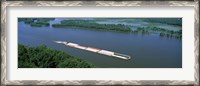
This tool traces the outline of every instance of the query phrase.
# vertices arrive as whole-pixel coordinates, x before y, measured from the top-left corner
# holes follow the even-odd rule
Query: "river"
[[[65,29],[64,28],[42,27],[32,27],[29,25],[19,21],[18,26],[18,43],[30,46],[34,46],[45,45],[49,47],[54,49],[63,51],[73,56],[78,57],[87,61],[93,64],[99,68],[181,68],[182,66],[182,41],[177,39],[173,38],[160,37],[159,35],[151,34],[146,35],[138,34],[125,33],[115,32],[97,31],[93,30],[73,29],[69,28]],[[132,56],[130,60],[124,60],[112,57],[102,55],[74,48],[69,47],[59,44],[58,44],[53,41],[64,41],[76,43],[85,46],[95,47],[107,50],[124,54]],[[54,21],[51,21],[52,24]]]

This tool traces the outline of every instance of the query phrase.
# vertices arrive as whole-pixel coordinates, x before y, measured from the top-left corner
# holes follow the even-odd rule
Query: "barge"
[[[74,47],[75,48],[84,50],[88,51],[93,52],[104,55],[118,58],[127,60],[132,58],[130,57],[132,56],[127,55],[114,52],[106,50],[104,50],[92,47],[81,46],[81,45],[74,43],[62,41],[55,41],[56,43],[63,44],[66,46]]]

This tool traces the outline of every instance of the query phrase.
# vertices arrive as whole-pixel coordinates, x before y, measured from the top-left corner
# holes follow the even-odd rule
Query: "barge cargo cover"
[[[73,43],[62,41],[55,41],[56,43],[63,44],[66,46],[74,47],[75,48],[85,50],[92,52],[93,52],[104,55],[108,56],[115,57],[122,59],[129,60],[127,59],[131,59],[131,56],[127,55],[114,52],[106,50],[96,48],[83,46],[79,45],[80,44]]]

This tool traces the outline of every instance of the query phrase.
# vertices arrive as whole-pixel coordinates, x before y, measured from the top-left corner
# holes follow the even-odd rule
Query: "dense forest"
[[[54,50],[45,46],[31,47],[26,46],[19,44],[18,47],[18,67],[21,68],[89,68],[96,67],[93,64],[89,63],[84,60],[74,57],[63,52],[62,51]]]
[[[84,29],[91,29],[98,30],[111,31],[126,32],[130,32],[132,31],[130,27],[122,24],[99,24],[95,22],[87,20],[64,20],[60,22],[62,23],[60,24],[53,24],[52,27],[58,27],[56,28],[62,27],[60,28],[65,27],[76,27]]]

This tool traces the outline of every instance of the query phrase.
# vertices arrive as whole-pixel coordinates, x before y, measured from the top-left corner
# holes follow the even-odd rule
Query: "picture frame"
[[[59,1],[61,2],[53,1],[2,1],[1,12],[1,61],[1,85],[50,85],[99,85],[199,85],[199,61],[198,63],[199,57],[199,1],[195,0],[197,1]],[[194,71],[195,77],[195,81],[181,80],[7,80],[7,63],[6,56],[8,52],[7,49],[7,42],[8,38],[6,34],[6,32],[7,26],[6,28],[7,20],[7,7],[9,7],[10,6],[16,6],[14,7],[21,6],[45,6],[49,7],[58,6],[104,6],[134,6],[138,7],[143,6],[172,6],[170,7],[177,6],[181,6],[179,7],[186,6],[194,6],[195,14],[194,12],[195,17],[194,22],[195,29],[194,27],[195,33],[194,31],[195,37],[194,43],[195,49],[194,51],[195,55],[195,64],[194,68],[195,72]]]

